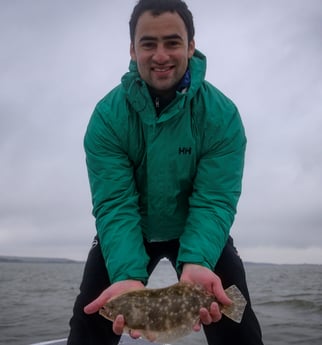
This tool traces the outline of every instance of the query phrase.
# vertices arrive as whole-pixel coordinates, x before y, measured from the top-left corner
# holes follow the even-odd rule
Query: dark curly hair
[[[194,39],[195,32],[192,14],[188,8],[185,2],[181,0],[139,0],[133,10],[130,20],[129,24],[130,30],[130,38],[132,43],[134,42],[135,32],[137,24],[139,18],[144,12],[149,11],[155,16],[159,16],[165,12],[176,12],[182,19],[186,27],[189,42]]]

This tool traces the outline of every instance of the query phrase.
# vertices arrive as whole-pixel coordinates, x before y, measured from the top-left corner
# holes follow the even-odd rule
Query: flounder
[[[206,291],[200,286],[193,284],[181,282],[164,288],[132,290],[109,300],[100,310],[99,313],[108,320],[114,321],[117,315],[122,314],[126,323],[125,331],[129,332],[130,329],[139,330],[143,337],[151,341],[164,342],[171,342],[192,332],[194,325],[198,322],[200,308],[204,307],[209,309],[212,302],[216,302],[215,296]],[[234,284],[224,291],[233,302],[229,307],[220,305],[221,312],[233,321],[240,323],[247,303],[243,295]]]

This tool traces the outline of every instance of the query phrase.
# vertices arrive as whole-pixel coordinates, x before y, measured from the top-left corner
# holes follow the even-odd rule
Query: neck
[[[176,94],[176,91],[164,93],[157,92],[153,89],[149,87],[149,91],[152,99],[154,103],[157,114],[159,116],[162,111],[167,105],[171,103],[171,101],[175,98]]]
[[[150,92],[151,96],[160,98],[161,99],[165,101],[170,101],[175,98],[176,94],[176,88],[174,88],[170,90],[161,91],[159,90],[155,90],[154,88],[148,87]]]
[[[182,92],[186,92],[187,89],[190,85],[191,80],[189,68],[187,70],[178,84],[174,87],[168,90],[163,91],[157,90],[149,86],[148,87],[151,96],[153,101],[154,101],[155,106],[158,116],[161,112],[176,96],[177,91]]]

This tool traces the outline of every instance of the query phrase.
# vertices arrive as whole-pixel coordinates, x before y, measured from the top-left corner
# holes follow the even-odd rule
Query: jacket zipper
[[[160,101],[159,97],[156,97],[155,100],[155,105],[158,110],[160,106]]]
[[[155,106],[157,117],[158,119],[160,115],[160,101],[159,97],[155,97]]]

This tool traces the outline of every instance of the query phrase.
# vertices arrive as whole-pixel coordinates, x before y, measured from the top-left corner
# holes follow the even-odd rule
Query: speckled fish
[[[165,288],[133,290],[109,300],[100,310],[100,314],[109,320],[114,321],[117,315],[122,314],[124,317],[126,326],[125,331],[129,332],[130,328],[140,331],[143,337],[151,341],[164,342],[171,342],[192,332],[194,325],[199,321],[199,313],[201,306],[209,309],[212,302],[216,302],[216,297],[197,285],[186,283],[178,283]],[[235,284],[224,291],[233,302],[230,307],[220,306],[221,312],[229,318],[236,322],[240,323],[244,312],[245,307],[247,302]]]

